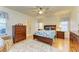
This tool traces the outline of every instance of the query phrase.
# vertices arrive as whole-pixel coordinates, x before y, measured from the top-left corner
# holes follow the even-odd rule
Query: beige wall
[[[56,18],[57,17],[52,17],[54,16],[50,17],[46,17],[42,19],[40,19],[42,23],[43,21],[44,25],[56,25],[58,21]]]
[[[78,29],[79,19],[79,7],[75,7],[73,11],[71,16],[70,27],[70,31],[75,33],[79,35]]]
[[[35,31],[35,24],[36,22],[34,18],[32,17],[30,17],[27,21],[27,36],[32,35]]]
[[[40,19],[40,23],[41,22],[45,25],[58,25],[59,21],[59,19],[58,19],[54,16],[55,17],[51,16],[53,17],[45,17],[42,19]]]
[[[76,15],[75,26],[76,29],[75,29],[78,35],[79,35],[79,31],[78,33],[79,27],[78,29],[79,21],[79,7],[76,7],[77,11],[76,9]]]

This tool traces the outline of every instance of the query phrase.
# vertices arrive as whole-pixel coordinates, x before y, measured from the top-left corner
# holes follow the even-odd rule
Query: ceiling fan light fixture
[[[39,11],[39,14],[43,14],[43,11]]]

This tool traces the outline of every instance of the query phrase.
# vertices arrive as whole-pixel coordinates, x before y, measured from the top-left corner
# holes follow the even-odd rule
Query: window
[[[5,35],[6,33],[6,19],[8,19],[4,16],[6,16],[5,13],[1,12],[0,13],[0,35]]]
[[[64,21],[60,22],[60,25],[61,31],[68,31],[68,21]]]
[[[69,32],[69,23],[70,17],[68,16],[66,16],[62,18],[61,17],[60,26],[61,31],[67,32],[68,30]]]

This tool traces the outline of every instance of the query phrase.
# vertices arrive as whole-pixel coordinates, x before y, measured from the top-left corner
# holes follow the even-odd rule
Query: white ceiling
[[[5,6],[5,7],[19,12],[25,14],[32,16],[36,16],[37,14],[35,11],[38,9],[36,7],[38,6]],[[43,15],[45,16],[49,16],[54,15],[52,14],[58,11],[61,11],[65,9],[71,9],[73,7],[61,6],[41,6],[41,8],[47,9]]]

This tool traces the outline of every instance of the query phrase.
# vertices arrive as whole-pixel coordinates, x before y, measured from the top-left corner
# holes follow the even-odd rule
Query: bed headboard
[[[56,25],[45,25],[44,28],[44,30],[56,30]]]

